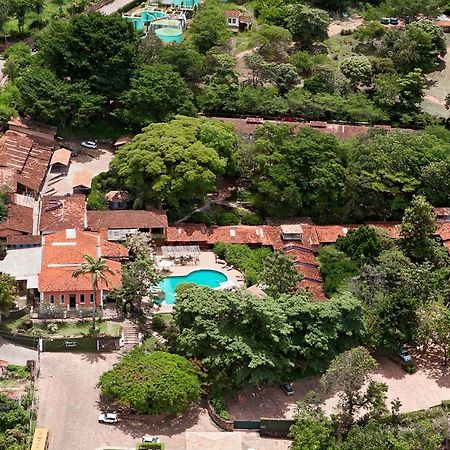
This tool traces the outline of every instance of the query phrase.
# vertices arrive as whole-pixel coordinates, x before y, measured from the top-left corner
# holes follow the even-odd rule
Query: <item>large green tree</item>
[[[327,30],[330,20],[330,19],[326,11],[308,6],[304,4],[299,3],[287,6],[285,10],[287,26],[288,29],[292,34],[294,40],[300,43],[302,47],[306,48],[317,42],[321,42],[327,38]]]
[[[205,53],[212,48],[218,45],[225,43],[229,35],[226,18],[222,8],[217,0],[206,0],[200,10],[196,15],[189,29],[189,37],[200,52]]]
[[[138,413],[144,414],[181,413],[187,410],[191,404],[199,401],[200,389],[199,372],[191,363],[182,356],[161,352],[146,353],[140,349],[136,349],[124,357],[110,370],[101,375],[99,386],[102,394],[106,399],[122,406],[128,407]]]
[[[102,95],[108,98],[114,98],[128,87],[135,60],[139,38],[130,21],[118,15],[105,15],[98,13],[89,13],[75,16],[69,21],[62,20],[53,22],[42,32],[37,42],[40,57],[56,75],[60,79],[68,79],[72,82],[84,81],[89,85],[93,93]]]
[[[345,428],[349,429],[353,423],[355,415],[362,409],[380,408],[384,411],[386,410],[385,403],[387,385],[373,381],[369,382],[367,389],[363,391],[364,386],[369,380],[371,374],[378,364],[365,348],[361,347],[356,347],[337,356],[331,363],[329,367],[321,379],[321,383],[328,393],[338,393],[340,400],[340,407],[342,414],[342,422]]]
[[[119,114],[124,121],[135,129],[140,129],[152,122],[161,122],[171,118],[177,114],[191,115],[195,112],[195,108],[190,98],[187,86],[185,82],[178,73],[173,70],[172,66],[168,65],[153,64],[140,67],[133,75],[131,81],[130,88],[124,92],[121,98],[122,108]]]
[[[226,156],[234,151],[236,139],[230,127],[220,122],[213,122],[196,118],[179,117],[171,122],[152,124],[145,128],[142,133],[136,136],[131,143],[121,148],[111,162],[110,171],[99,177],[99,183],[105,190],[111,188],[124,188],[129,190],[135,198],[135,208],[148,202],[177,208],[181,202],[191,202],[201,199],[215,188],[217,175],[223,173],[227,162]],[[214,129],[225,139],[218,141]]]
[[[0,274],[0,314],[8,315],[10,311],[14,305],[16,298],[17,293],[16,290],[16,280],[12,277],[6,274]]]

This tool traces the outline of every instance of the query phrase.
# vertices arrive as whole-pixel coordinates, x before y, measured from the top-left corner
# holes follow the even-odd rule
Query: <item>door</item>
[[[71,308],[75,308],[76,306],[76,295],[74,294],[70,294],[69,297],[69,307]]]

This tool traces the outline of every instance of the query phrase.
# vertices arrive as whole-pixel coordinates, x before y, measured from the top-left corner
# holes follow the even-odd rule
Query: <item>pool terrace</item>
[[[243,274],[237,270],[228,268],[223,264],[216,262],[216,256],[213,251],[200,251],[198,261],[196,262],[192,261],[184,264],[175,264],[168,270],[163,273],[164,276],[184,276],[195,270],[215,270],[224,274],[233,285],[239,287],[244,285]],[[162,304],[158,312],[163,313],[172,312],[174,305],[166,304]],[[160,248],[156,250],[156,262],[157,264],[164,259]]]

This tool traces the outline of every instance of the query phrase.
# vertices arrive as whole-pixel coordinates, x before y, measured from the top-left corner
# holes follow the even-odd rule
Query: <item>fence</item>
[[[294,424],[293,420],[273,418],[261,418],[260,423],[260,435],[263,437],[272,437],[285,438],[289,436],[290,427]]]

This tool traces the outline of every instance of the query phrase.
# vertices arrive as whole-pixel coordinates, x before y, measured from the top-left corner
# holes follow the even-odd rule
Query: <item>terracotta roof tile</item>
[[[39,290],[42,292],[75,291],[92,290],[91,278],[87,276],[81,276],[76,279],[72,277],[72,273],[80,264],[84,262],[84,255],[89,255],[96,258],[99,254],[106,256],[110,253],[113,246],[117,248],[120,244],[111,244],[104,240],[100,234],[77,230],[73,230],[74,235],[68,235],[66,231],[59,232],[50,235],[44,236],[43,241],[42,263],[41,270],[39,277]],[[99,286],[100,289],[111,289],[120,287],[121,281],[121,264],[115,261],[107,260],[106,263],[114,273],[113,275],[107,275],[108,280],[108,284],[102,282]],[[104,248],[108,248],[105,254],[103,252]]]
[[[93,176],[92,173],[85,171],[80,171],[82,172],[77,172],[74,174],[73,181],[73,187],[80,187],[91,188],[92,180]]]
[[[52,156],[50,163],[50,165],[59,164],[61,164],[67,166],[69,165],[71,157],[71,151],[63,148],[57,150],[55,150]]]
[[[46,233],[60,231],[70,228],[75,228],[82,229],[85,227],[86,207],[85,195],[73,195],[71,196],[47,196],[42,198],[41,216],[40,223],[40,233]]]
[[[241,14],[242,13],[238,10],[230,10],[228,9],[223,11],[226,17],[233,17],[238,18]]]
[[[0,223],[0,230],[12,230],[26,234],[31,234],[33,231],[33,209],[24,206],[13,204],[8,204],[8,216],[4,222]]]
[[[167,217],[164,211],[160,210],[110,210],[106,211],[88,211],[87,216],[88,228],[94,231],[97,231],[102,228],[111,229],[158,228],[165,228],[168,226]]]
[[[31,235],[27,234],[29,235],[8,236],[7,239],[7,245],[20,245],[18,244],[27,245],[41,245],[42,241],[42,236],[40,235]]]

